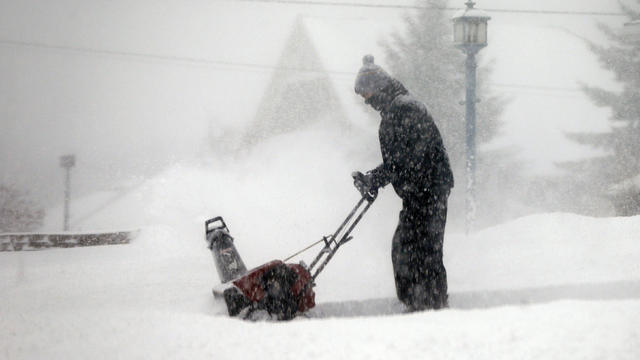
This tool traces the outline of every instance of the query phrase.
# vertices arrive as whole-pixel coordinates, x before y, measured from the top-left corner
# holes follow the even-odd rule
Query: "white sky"
[[[132,174],[144,174],[174,160],[187,159],[204,152],[210,127],[236,127],[251,119],[271,72],[259,66],[274,66],[297,15],[331,18],[374,20],[391,31],[398,28],[403,10],[198,0],[186,1],[96,1],[64,0],[51,3],[32,0],[19,1],[0,0],[0,40],[109,51],[102,53],[0,44],[0,123],[0,181],[19,183],[50,203],[62,187],[62,172],[58,166],[58,156],[73,152],[79,157],[74,179],[81,190],[88,191],[122,181]],[[602,39],[595,26],[599,20],[618,27],[627,19],[615,16],[527,14],[491,12],[489,48],[483,50],[481,64],[493,63],[492,90],[511,99],[503,115],[507,124],[497,145],[519,145],[521,158],[532,172],[550,172],[554,161],[584,156],[588,152],[563,139],[562,130],[606,130],[607,110],[594,107],[578,89],[580,82],[615,89],[615,83],[575,34]],[[482,0],[476,5],[480,8],[606,12],[618,12],[616,1]],[[122,55],[118,53],[154,54],[169,57],[216,60],[218,64],[195,64],[191,62]],[[380,1],[375,3],[415,4],[411,1]],[[330,68],[355,74],[357,68]],[[261,65],[255,66],[230,66],[224,62]],[[360,58],[345,60],[344,64],[359,63]],[[360,36],[367,38],[368,31],[362,28]],[[451,6],[462,7],[464,2],[460,0]],[[367,4],[372,1],[352,0]]]

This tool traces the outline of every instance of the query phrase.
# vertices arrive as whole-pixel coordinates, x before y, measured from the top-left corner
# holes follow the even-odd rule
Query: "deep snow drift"
[[[251,155],[254,160],[179,165],[117,197],[97,196],[74,202],[78,230],[140,228],[140,235],[129,245],[0,253],[0,358],[12,359],[161,358],[215,359],[264,358],[329,359],[342,358],[383,359],[406,358],[450,359],[469,358],[486,359],[597,358],[636,359],[640,353],[640,243],[640,218],[593,218],[561,213],[529,216],[477,232],[468,237],[450,230],[445,239],[445,261],[449,276],[451,308],[443,311],[406,314],[395,300],[390,260],[390,242],[400,205],[391,189],[385,189],[354,233],[355,239],[342,248],[317,281],[316,297],[319,306],[306,316],[287,323],[251,322],[227,318],[223,305],[214,301],[209,290],[219,280],[204,240],[204,219],[224,215],[246,264],[250,267],[288,255],[334,230],[359,198],[347,174],[376,164],[341,155],[330,142],[312,136],[302,139],[316,156],[310,165],[306,160],[310,155],[293,151],[275,156],[273,149],[282,149],[282,138]],[[58,220],[54,214],[48,219],[52,227]],[[316,249],[294,260],[311,257]],[[109,206],[99,205],[107,197]]]

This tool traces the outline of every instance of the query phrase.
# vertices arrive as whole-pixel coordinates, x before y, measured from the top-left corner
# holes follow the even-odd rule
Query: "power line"
[[[35,42],[27,42],[11,40],[0,40],[0,45],[45,49],[88,54],[92,55],[115,56],[164,61],[194,65],[237,67],[264,70],[270,70],[293,71],[313,73],[325,73],[327,72],[338,75],[356,75],[351,72],[329,71],[324,71],[306,68],[280,67],[251,63],[247,63],[226,61],[192,57],[184,57],[169,55],[162,55],[134,52],[107,50],[79,47],[61,45],[57,45]]]
[[[243,2],[266,3],[297,5],[313,5],[328,6],[351,7],[376,8],[389,9],[427,9],[450,10],[457,10],[457,9],[445,7],[426,6],[408,5],[375,4],[354,3],[340,2],[303,1],[299,0],[234,0],[234,2]],[[231,1],[229,0],[218,0],[221,1]]]
[[[56,45],[34,42],[26,42],[11,40],[0,40],[0,45],[4,45],[22,47],[80,53],[84,54],[104,56],[113,56],[169,62],[181,64],[212,66],[218,69],[228,71],[239,70],[234,68],[238,68],[265,71],[292,71],[317,74],[325,74],[343,77],[348,77],[348,81],[352,81],[352,78],[356,76],[356,71],[346,71],[322,70],[276,66],[250,63],[216,60],[203,58],[172,56],[121,51],[95,49],[60,45]],[[525,90],[533,90],[547,92],[580,92],[579,88],[557,87],[544,86],[521,84],[497,83],[489,83],[488,85],[495,88],[507,88]]]
[[[564,87],[543,86],[533,85],[519,84],[499,83],[492,83],[489,85],[493,87],[504,88],[512,88],[530,90],[554,91],[565,92],[579,92],[582,90],[578,88]]]
[[[310,0],[306,1],[300,0],[234,0],[234,2],[265,3],[296,5],[330,6],[349,7],[353,7],[370,8],[407,10],[426,9],[450,11],[456,11],[462,8],[429,6],[409,5],[375,4],[354,3],[346,2],[326,2]],[[586,16],[623,16],[627,18],[628,14],[616,12],[586,11],[572,11],[550,10],[536,10],[495,8],[483,8],[482,10],[492,13],[506,13],[525,14],[548,15],[563,15]],[[229,0],[218,0],[221,1],[231,1]]]

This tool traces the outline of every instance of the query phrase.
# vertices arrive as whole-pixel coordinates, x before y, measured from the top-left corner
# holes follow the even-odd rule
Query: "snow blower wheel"
[[[251,305],[244,295],[236,288],[232,287],[224,290],[223,295],[228,310],[229,316],[236,316],[245,308]]]
[[[280,320],[289,320],[295,317],[299,307],[298,300],[291,289],[292,289],[298,278],[297,274],[284,264],[280,264],[266,271],[262,278],[262,284],[265,291],[265,295],[262,306],[270,315],[274,315]]]

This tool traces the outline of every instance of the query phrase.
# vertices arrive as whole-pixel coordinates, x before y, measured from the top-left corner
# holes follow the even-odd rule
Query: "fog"
[[[295,69],[314,69],[317,61],[327,73],[323,83],[332,93],[324,106],[330,113],[319,116],[310,129],[341,145],[344,164],[366,170],[378,161],[376,114],[365,108],[353,92],[353,81],[364,53],[373,53],[384,68],[386,62],[377,42],[402,29],[402,15],[412,9],[236,1],[58,1],[54,3],[31,0],[17,1],[1,0],[0,5],[0,183],[12,184],[27,192],[46,208],[54,208],[62,203],[64,174],[59,165],[59,156],[73,153],[78,160],[72,171],[72,201],[103,191],[126,192],[176,164],[205,162],[215,168],[230,160],[242,163],[237,168],[250,174],[254,165],[243,156],[243,135],[255,122],[274,84],[288,77],[303,78],[309,74]],[[564,138],[564,131],[606,131],[609,109],[596,107],[578,88],[583,83],[614,90],[618,87],[611,74],[603,69],[580,37],[606,41],[597,28],[598,21],[617,27],[628,19],[609,15],[576,15],[494,12],[489,25],[489,46],[481,52],[480,66],[493,66],[490,89],[508,101],[503,113],[505,128],[491,147],[515,149],[514,154],[530,176],[556,174],[555,162],[594,156],[594,152]],[[528,1],[482,0],[476,6],[487,9],[512,9],[599,12],[619,12],[616,0],[580,1]],[[300,21],[304,22],[313,53],[292,59],[286,47]],[[337,177],[350,184],[349,171],[343,174],[321,173],[333,184]],[[336,111],[351,121],[346,127],[332,121]],[[281,152],[301,151],[282,143]],[[286,180],[270,186],[296,186]],[[312,102],[318,91],[306,94]],[[461,190],[465,179],[456,179]],[[416,4],[409,0],[393,4]],[[450,6],[463,7],[461,0]],[[374,4],[355,0],[350,3]],[[299,157],[300,164],[310,160]]]

